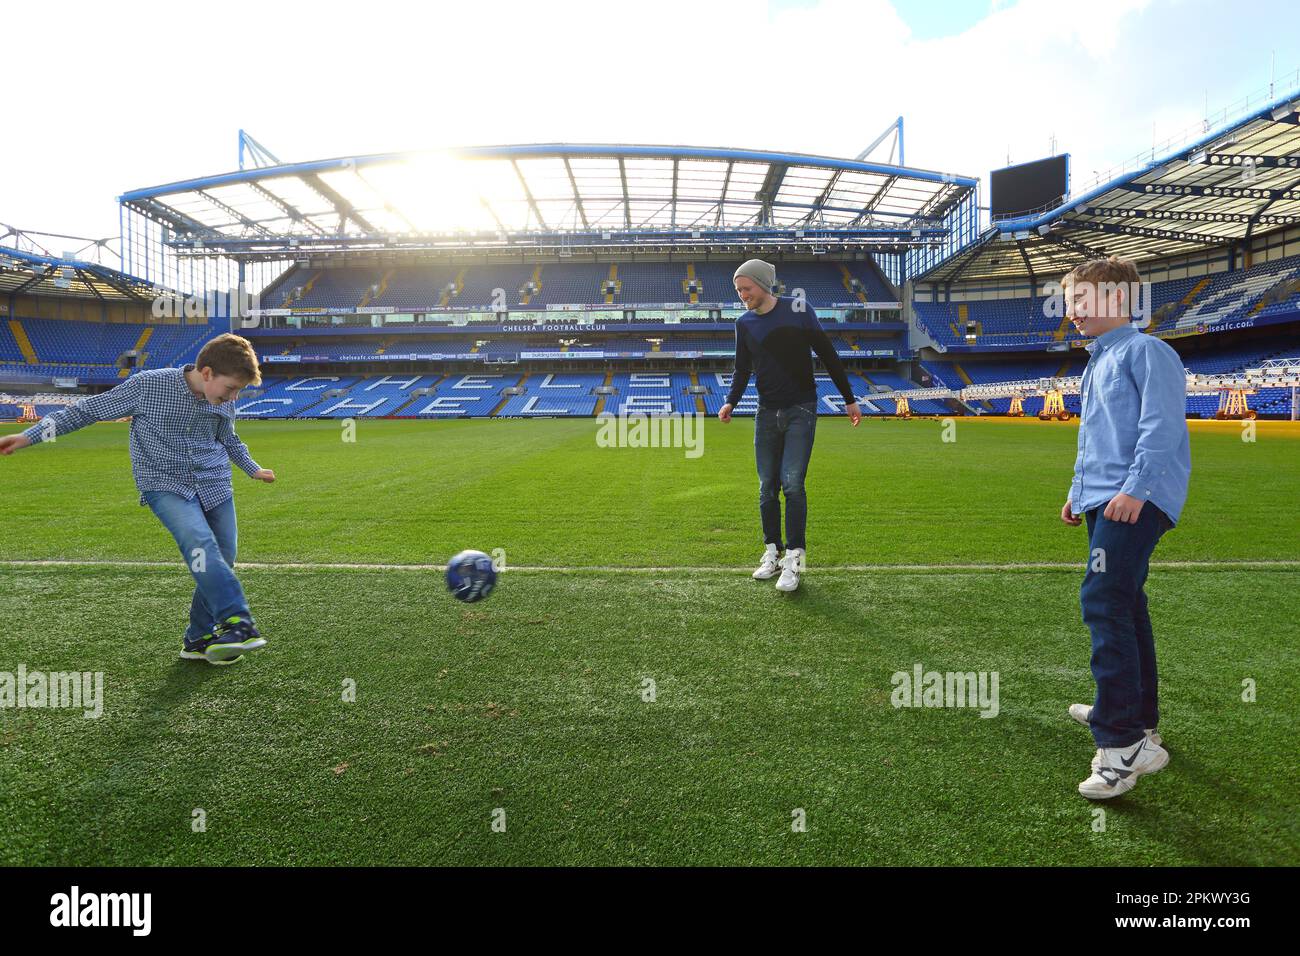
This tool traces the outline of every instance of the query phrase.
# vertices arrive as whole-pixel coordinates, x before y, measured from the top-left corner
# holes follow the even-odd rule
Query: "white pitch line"
[[[1029,570],[1082,570],[1086,560],[1075,562],[1041,562],[1007,563],[810,565],[807,572],[865,572],[956,571],[989,572]],[[620,566],[510,566],[501,572],[641,574],[654,574],[687,571],[723,573],[750,572],[750,566],[700,566],[642,567]],[[446,565],[434,564],[308,563],[286,562],[241,562],[236,563],[237,569],[272,570],[365,570],[388,571],[446,571]],[[1264,559],[1239,561],[1152,561],[1150,567],[1160,569],[1206,569],[1211,570],[1300,568],[1300,560]],[[0,560],[0,566],[27,567],[94,567],[179,569],[180,562],[109,560],[52,560]]]

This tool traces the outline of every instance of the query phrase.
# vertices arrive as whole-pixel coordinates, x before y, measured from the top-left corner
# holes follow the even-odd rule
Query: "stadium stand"
[[[1150,283],[1149,290],[1153,332],[1185,331],[1209,331],[1250,318],[1268,318],[1300,313],[1300,257],[1293,256],[1231,272]],[[915,301],[913,305],[917,318],[931,337],[945,348],[968,345],[965,336],[968,321],[976,324],[976,347],[1042,346],[1053,343],[1078,341],[1078,334],[1060,315],[1046,315],[1047,296],[949,302]]]
[[[450,265],[408,266],[388,269],[351,267],[321,270],[297,266],[274,282],[261,296],[270,307],[300,309],[363,309],[367,307],[417,313],[442,308],[487,309],[493,306],[495,290],[501,289],[506,309],[543,308],[552,305],[648,305],[737,302],[731,278],[741,261],[727,262],[666,262],[554,263],[454,266]],[[865,260],[849,263],[784,263],[779,276],[784,294],[791,295],[801,288],[814,308],[835,305],[899,303],[899,296],[876,267]]]
[[[542,417],[549,416],[564,417],[587,416],[595,414],[599,399],[594,390],[604,384],[606,376],[600,373],[565,374],[561,373],[525,375],[518,387],[523,389],[521,394],[511,396],[496,414],[501,417]]]
[[[312,408],[312,417],[335,418],[382,417],[393,414],[412,401],[418,401],[417,391],[432,388],[442,376],[436,375],[417,375],[413,376],[387,375],[363,378],[347,388],[345,394],[324,399]]]
[[[496,373],[476,374],[450,375],[436,385],[432,394],[420,397],[394,414],[400,418],[484,417],[491,415],[503,400],[503,389],[517,385],[521,377],[518,373],[500,374]]]
[[[237,415],[253,418],[284,418],[297,417],[332,397],[335,392],[344,392],[360,379],[355,376],[326,376],[316,375],[289,378],[265,377],[260,388],[245,391],[236,405]]]
[[[691,384],[689,372],[646,371],[613,375],[610,383],[616,391],[605,403],[604,410],[614,414],[667,414],[674,413],[693,414],[697,410],[693,395],[688,395],[687,390]]]
[[[125,376],[116,364],[122,353],[138,348],[145,356],[142,368],[156,368],[179,364],[214,333],[208,325],[114,323],[42,318],[16,318],[0,323],[0,372],[7,377],[73,377],[90,384],[111,384]]]
[[[263,358],[265,382],[242,397],[238,411],[249,418],[323,417],[589,416],[601,412],[716,413],[726,397],[728,375],[716,369],[730,360],[735,335],[699,325],[720,320],[718,312],[660,325],[661,330],[617,333],[602,314],[603,331],[541,332],[537,326],[570,319],[554,311],[505,321],[493,316],[477,320],[484,332],[445,331],[452,318],[438,316],[436,324],[259,329],[250,332]],[[507,309],[545,309],[547,305],[736,304],[730,301],[732,261],[577,262],[290,269],[263,296],[274,308],[355,310],[488,309],[496,289],[504,290]],[[1238,341],[1234,336],[1194,334],[1252,317],[1287,317],[1300,311],[1300,255],[1232,272],[1151,283],[1153,329],[1183,336],[1171,339],[1195,374],[1231,374],[1296,352],[1290,331]],[[1073,330],[1037,296],[947,303],[914,302],[916,318],[933,338],[945,346],[964,346],[967,322],[976,328],[975,351],[917,362],[915,370],[946,388],[1079,375],[1086,361]],[[100,322],[20,316],[0,324],[0,372],[13,381],[70,376],[88,385],[111,386],[126,376],[116,363],[123,353],[138,348],[148,369],[190,361],[214,330],[206,325]],[[906,334],[862,325],[829,332],[836,349],[849,363],[853,387],[867,415],[893,415],[897,407],[880,392],[923,387],[900,367],[864,367],[880,353],[909,356]],[[897,301],[898,295],[875,265],[866,261],[789,262],[779,274],[786,294],[802,288],[813,308]],[[1261,414],[1291,414],[1291,390],[1264,387],[1250,401]],[[820,412],[838,414],[843,402],[825,373],[817,373]],[[920,399],[910,402],[913,414],[960,414],[956,401]],[[1189,396],[1188,415],[1212,416],[1218,405],[1215,394]],[[642,356],[680,365],[636,370],[616,367],[618,359]],[[1005,414],[1011,400],[993,397],[968,406],[975,414]],[[757,396],[752,381],[736,414],[753,414]],[[285,377],[277,358],[301,364],[301,374]],[[0,401],[0,415],[18,416],[22,402]],[[1024,412],[1036,414],[1042,398],[1027,397]],[[1078,412],[1078,396],[1066,395],[1066,409]],[[399,372],[383,370],[384,362],[402,362]],[[479,361],[479,370],[445,364]],[[1043,355],[1044,344],[1069,350]]]
[[[1240,319],[1250,313],[1262,311],[1266,307],[1294,307],[1296,293],[1300,291],[1300,285],[1295,282],[1300,273],[1300,258],[1294,257],[1250,267],[1242,271],[1216,276],[1201,292],[1197,300],[1178,317],[1175,328],[1192,329],[1200,325],[1208,326]],[[1264,302],[1265,295],[1273,291],[1280,298],[1266,306]]]

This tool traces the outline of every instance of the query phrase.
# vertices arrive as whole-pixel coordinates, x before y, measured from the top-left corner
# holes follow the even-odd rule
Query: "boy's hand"
[[[1071,501],[1068,498],[1062,509],[1060,517],[1063,522],[1071,526],[1077,526],[1082,523],[1082,519],[1073,514]]]
[[[1138,520],[1144,501],[1128,495],[1120,493],[1110,500],[1102,515],[1111,521],[1135,524]]]
[[[854,402],[845,406],[844,412],[849,416],[852,426],[857,427],[861,419],[861,412],[858,403]]]
[[[0,455],[9,455],[19,449],[30,446],[32,443],[30,439],[20,433],[11,435],[0,437]]]
[[[261,469],[252,476],[255,480],[263,481],[267,483],[271,483],[275,481],[275,475],[273,471],[269,469]]]

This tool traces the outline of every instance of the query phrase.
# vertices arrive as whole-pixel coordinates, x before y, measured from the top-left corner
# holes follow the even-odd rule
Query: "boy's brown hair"
[[[195,361],[195,368],[201,371],[205,367],[210,367],[215,374],[244,380],[246,385],[260,385],[261,381],[260,369],[253,345],[247,339],[230,333],[226,333],[218,336],[206,343],[200,351]]]
[[[1141,281],[1135,262],[1113,255],[1106,258],[1090,260],[1078,265],[1062,278],[1061,286],[1066,299],[1067,312],[1070,306],[1071,289],[1077,281],[1094,285],[1096,294],[1102,294],[1121,286],[1124,291],[1124,307],[1130,314],[1140,292]]]
[[[1136,266],[1132,261],[1113,255],[1107,258],[1090,260],[1075,267],[1062,279],[1062,286],[1067,287],[1078,281],[1093,283],[1129,283],[1136,284],[1141,282]]]

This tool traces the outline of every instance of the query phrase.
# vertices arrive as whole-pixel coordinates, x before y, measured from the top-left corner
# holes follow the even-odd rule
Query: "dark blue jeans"
[[[189,500],[171,492],[151,491],[143,494],[147,504],[173,536],[196,583],[191,603],[190,620],[185,636],[192,639],[211,632],[216,624],[234,616],[247,621],[253,620],[243,590],[233,570],[237,552],[237,524],[233,498],[205,512],[197,496]]]
[[[816,403],[809,403],[782,409],[758,408],[755,417],[755,452],[760,485],[759,502],[765,543],[774,544],[781,550],[781,506],[778,492],[784,493],[786,508],[786,548],[806,548],[807,499],[804,484],[815,436],[817,420]]]
[[[1135,525],[1103,518],[1103,507],[1085,513],[1089,537],[1088,570],[1081,588],[1082,615],[1091,633],[1091,668],[1097,688],[1090,724],[1097,746],[1106,748],[1125,747],[1141,740],[1145,729],[1158,726],[1157,672],[1154,639],[1144,587],[1152,554],[1162,534],[1173,526],[1165,514],[1149,501],[1144,504]]]

